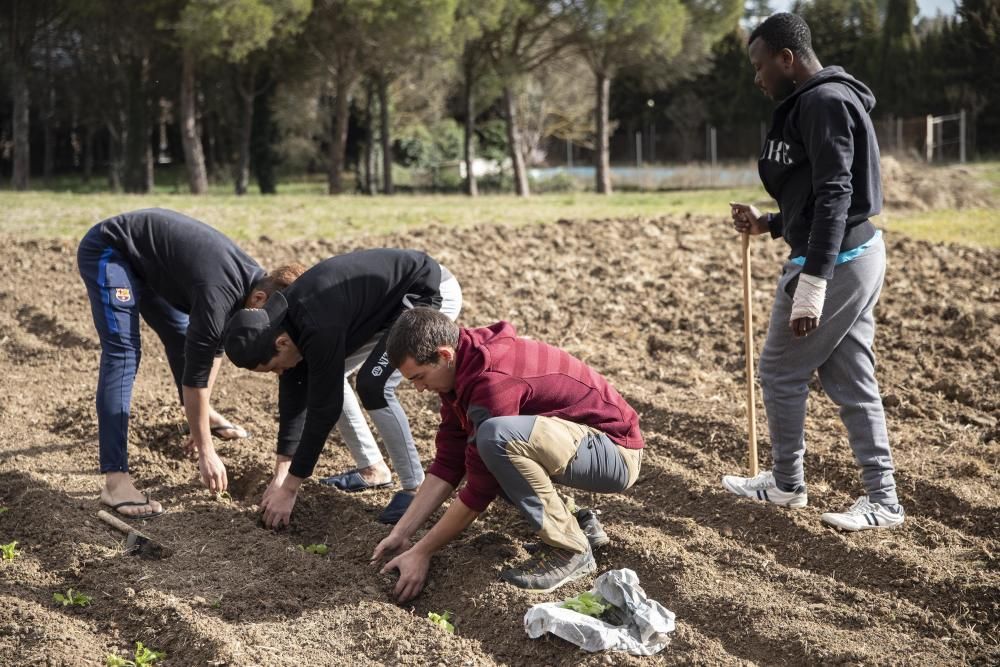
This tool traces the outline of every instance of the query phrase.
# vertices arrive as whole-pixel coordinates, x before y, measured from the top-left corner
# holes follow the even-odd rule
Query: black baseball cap
[[[287,301],[281,292],[274,292],[262,308],[257,309],[243,308],[230,318],[226,325],[224,333],[224,349],[231,361],[239,367],[252,370],[269,361],[276,355],[275,340],[280,332],[284,330],[283,325],[288,306]]]

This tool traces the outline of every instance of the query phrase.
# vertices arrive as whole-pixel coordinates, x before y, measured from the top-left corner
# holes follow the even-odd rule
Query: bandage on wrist
[[[798,282],[793,299],[790,321],[802,318],[820,318],[824,304],[827,280],[822,278],[803,273],[798,277]]]

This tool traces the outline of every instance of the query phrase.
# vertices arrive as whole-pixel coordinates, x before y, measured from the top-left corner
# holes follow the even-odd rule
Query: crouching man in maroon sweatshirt
[[[387,338],[388,361],[419,389],[438,392],[441,399],[441,422],[436,439],[436,454],[425,481],[406,513],[374,551],[373,562],[389,559],[381,571],[399,570],[395,593],[400,603],[415,597],[424,586],[432,554],[460,534],[500,494],[517,507],[538,533],[541,545],[526,563],[503,571],[501,579],[521,588],[546,592],[596,571],[592,547],[608,541],[595,516],[586,510],[573,513],[557,492],[554,483],[593,492],[620,492],[634,485],[639,473],[643,444],[636,413],[602,376],[564,351],[541,342],[517,337],[512,325],[503,321],[485,328],[463,329],[434,309],[414,308],[401,314]],[[440,520],[412,547],[409,539],[454,492],[464,476],[467,482]]]

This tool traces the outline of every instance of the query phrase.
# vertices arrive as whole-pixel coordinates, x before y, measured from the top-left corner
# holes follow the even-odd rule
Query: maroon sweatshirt
[[[466,483],[458,498],[471,509],[481,513],[500,492],[499,484],[479,457],[475,440],[477,426],[491,417],[526,415],[556,417],[598,429],[624,448],[639,449],[644,447],[636,413],[604,377],[565,351],[538,341],[517,337],[513,325],[502,321],[488,327],[461,330],[456,351],[456,375],[454,391],[441,395],[441,423],[436,439],[436,456],[428,472],[456,487],[465,475]]]

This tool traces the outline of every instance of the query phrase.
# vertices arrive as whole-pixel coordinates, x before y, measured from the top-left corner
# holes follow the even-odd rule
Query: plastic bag
[[[592,591],[613,606],[599,618],[594,618],[561,606],[563,601],[537,604],[530,608],[524,618],[525,630],[530,638],[535,639],[548,632],[574,644],[589,652],[608,650],[625,651],[633,655],[652,655],[663,649],[669,642],[669,633],[675,629],[675,614],[655,601],[648,599],[635,572],[629,569],[608,571],[596,578]]]

